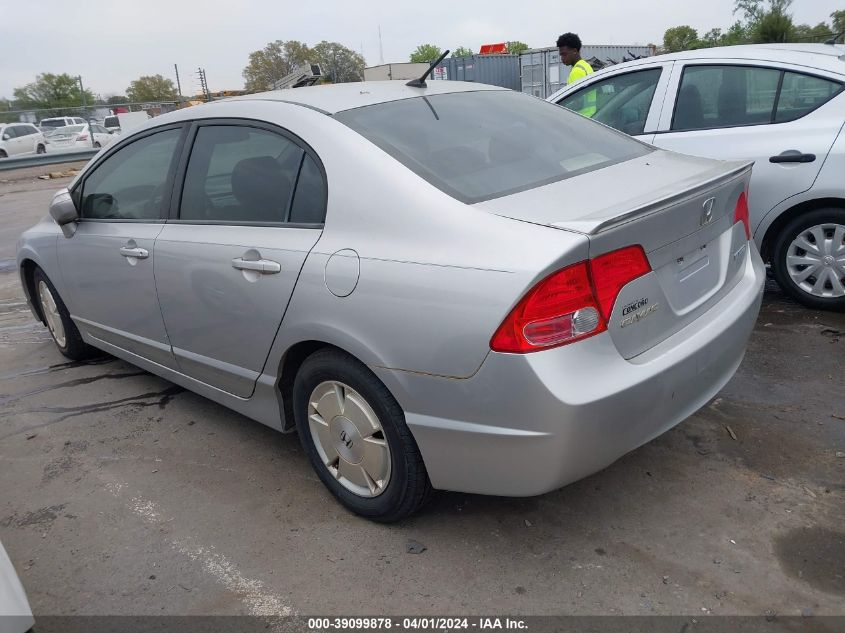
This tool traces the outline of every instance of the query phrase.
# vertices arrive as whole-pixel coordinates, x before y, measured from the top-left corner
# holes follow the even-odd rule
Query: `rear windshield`
[[[49,119],[41,121],[40,126],[43,127],[48,127],[55,128],[62,127],[66,125],[65,119]]]
[[[106,127],[119,127],[119,120],[117,116],[107,116],[104,120],[103,125]]]
[[[649,146],[552,104],[524,94],[508,91],[479,91],[436,95],[384,103],[341,112],[334,116],[384,150],[420,176],[446,193],[466,203],[475,203],[537,187],[644,155],[652,151]]]

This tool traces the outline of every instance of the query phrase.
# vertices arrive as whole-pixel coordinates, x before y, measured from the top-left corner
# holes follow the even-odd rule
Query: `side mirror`
[[[79,214],[68,190],[63,188],[55,194],[49,208],[50,215],[59,226],[66,238],[70,238],[75,234],[76,228],[76,222],[79,218]]]

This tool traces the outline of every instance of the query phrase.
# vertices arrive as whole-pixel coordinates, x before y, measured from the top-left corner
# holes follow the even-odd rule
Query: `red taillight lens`
[[[652,271],[641,245],[623,248],[594,258],[590,262],[597,299],[604,319],[609,319],[615,301],[621,288],[634,279]]]
[[[590,261],[579,262],[553,274],[536,284],[514,308],[499,327],[490,342],[491,350],[498,352],[525,353],[564,345],[606,331],[606,323],[620,289],[627,283],[651,270],[641,246],[630,246],[598,257]]]
[[[83,133],[78,136],[76,140],[79,141],[83,141],[88,140],[88,135]]]
[[[735,208],[734,219],[734,224],[740,221],[743,223],[747,239],[751,239],[749,211],[746,192],[742,192],[739,197]]]

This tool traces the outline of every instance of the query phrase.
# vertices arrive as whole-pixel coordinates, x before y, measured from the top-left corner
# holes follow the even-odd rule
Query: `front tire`
[[[72,320],[66,307],[52,283],[40,268],[36,268],[33,275],[34,301],[38,303],[43,320],[60,352],[69,359],[79,361],[93,357],[99,354],[97,350],[84,342],[78,329]]]
[[[46,146],[44,145],[40,144],[37,146],[36,153],[39,154],[45,154],[46,152]]]
[[[783,290],[797,301],[810,308],[839,311],[845,310],[845,208],[826,208],[815,210],[797,217],[783,228],[774,245],[772,265],[776,279]]]
[[[431,496],[432,489],[419,449],[405,422],[402,409],[381,381],[365,366],[347,354],[335,349],[322,349],[305,360],[295,378],[293,392],[294,415],[301,443],[320,479],[341,504],[360,516],[379,522],[394,522],[405,518],[420,509]]]
[[[7,152],[4,150],[0,149],[0,159],[5,158],[9,157],[8,156]]]
[[[97,149],[101,148],[101,144],[99,142],[95,142],[93,146],[93,147]]]

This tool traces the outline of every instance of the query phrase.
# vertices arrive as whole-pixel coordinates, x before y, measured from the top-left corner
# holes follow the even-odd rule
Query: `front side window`
[[[563,98],[558,104],[568,109],[585,115],[628,134],[634,135],[643,133],[654,94],[662,72],[660,68],[645,70],[617,75],[595,82]]]
[[[279,134],[262,129],[243,126],[212,125],[200,127],[195,139],[185,177],[179,219],[185,221],[243,223],[278,223],[286,220],[304,151],[292,141]]]
[[[685,67],[677,98],[671,129],[675,131],[755,125],[772,122],[778,86],[781,72],[775,69],[754,67],[703,65]]]
[[[88,219],[125,220],[151,220],[160,218],[161,206],[165,196],[169,173],[181,131],[180,129],[171,129],[146,136],[121,148],[94,168],[82,185],[81,204],[81,217]]]
[[[5,140],[9,140],[13,139],[17,137],[17,126],[8,126],[3,132],[2,138]]]
[[[475,203],[537,187],[638,157],[653,151],[650,147],[614,131],[595,124],[554,105],[517,92],[484,90],[417,97],[353,109],[335,114],[336,118],[375,144],[418,175],[451,196],[466,203]]]

